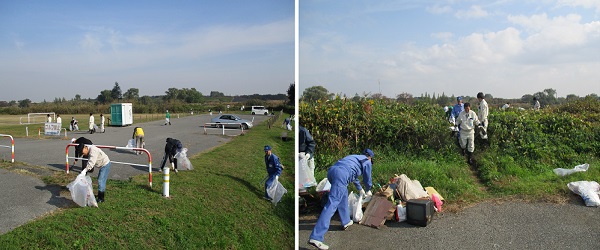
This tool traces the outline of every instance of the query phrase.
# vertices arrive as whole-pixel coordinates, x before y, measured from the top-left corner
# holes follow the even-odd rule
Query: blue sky
[[[467,0],[429,1],[413,0],[375,1],[341,0],[301,0],[299,4],[299,95],[308,87],[319,85],[325,87],[330,92],[349,96],[380,93],[393,99],[400,93],[409,93],[416,97],[426,93],[430,94],[463,95],[475,96],[480,91],[504,98],[515,98],[553,88],[562,98],[571,93],[581,96],[593,93],[600,95],[600,0],[559,0],[551,1],[509,0],[489,1]]]
[[[7,0],[0,2],[0,94],[0,101],[20,100],[28,98],[35,102],[46,100],[53,101],[55,97],[73,98],[77,93],[84,98],[96,98],[102,90],[111,89],[117,81],[123,92],[130,88],[140,88],[140,95],[163,95],[168,88],[195,88],[206,96],[212,91],[222,92],[228,95],[285,93],[294,80],[294,0],[221,1],[28,1]]]

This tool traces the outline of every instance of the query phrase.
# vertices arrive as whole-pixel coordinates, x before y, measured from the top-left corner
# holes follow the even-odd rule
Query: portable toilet
[[[132,107],[132,103],[118,103],[116,104],[111,104],[111,125],[116,126],[125,126],[132,125],[133,123]]]

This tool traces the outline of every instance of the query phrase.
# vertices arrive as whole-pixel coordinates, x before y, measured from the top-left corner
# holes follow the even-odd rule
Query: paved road
[[[188,157],[230,141],[232,136],[222,136],[220,130],[209,130],[208,135],[204,135],[204,129],[200,126],[210,121],[211,116],[207,114],[178,118],[171,118],[172,125],[164,125],[164,121],[156,121],[125,127],[106,127],[106,133],[89,134],[84,132],[67,132],[70,138],[86,137],[98,145],[125,146],[133,133],[133,127],[140,126],[144,129],[146,145],[152,156],[152,172],[157,172],[163,156],[165,141],[167,137],[179,139],[188,150]],[[71,200],[63,197],[59,194],[62,187],[47,186],[38,178],[33,175],[21,174],[0,169],[0,189],[2,193],[0,197],[0,235],[39,216],[59,208],[71,205]],[[15,161],[34,165],[38,167],[23,166],[23,168],[38,175],[48,175],[55,171],[65,171],[65,149],[69,141],[61,138],[45,139],[15,138]],[[109,179],[126,180],[132,176],[142,174],[148,175],[148,167],[117,164],[112,164]],[[111,160],[139,164],[148,164],[148,157],[144,155],[137,155],[130,151],[103,149]],[[6,160],[10,159],[10,149],[0,147],[0,158]],[[254,124],[267,120],[267,116],[254,116]],[[10,141],[1,137],[0,145],[9,145]],[[226,135],[238,135],[239,131],[226,131]],[[252,120],[252,115],[240,115],[241,118]],[[74,148],[70,147],[69,156],[74,156]],[[80,172],[80,162],[73,171]],[[96,170],[91,176],[98,175]],[[197,168],[203,166],[193,166]]]
[[[576,200],[563,205],[544,203],[506,202],[485,202],[464,210],[459,213],[442,213],[437,215],[432,223],[426,227],[416,227],[404,222],[400,223],[389,221],[379,229],[372,228],[355,224],[346,231],[342,231],[339,219],[336,213],[329,231],[325,236],[325,243],[329,245],[331,249],[568,249],[600,249],[600,208],[594,207],[585,207],[581,200]],[[299,249],[314,249],[307,242],[319,214],[314,214],[299,217]]]

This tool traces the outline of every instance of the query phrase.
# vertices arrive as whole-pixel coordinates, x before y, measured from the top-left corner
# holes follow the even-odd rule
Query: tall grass
[[[455,138],[450,136],[449,125],[440,106],[421,103],[409,105],[390,100],[367,100],[355,101],[338,99],[325,102],[301,103],[300,108],[301,124],[311,132],[317,142],[316,152],[317,178],[324,178],[328,167],[347,154],[360,154],[364,148],[369,147],[375,151],[373,173],[374,181],[382,185],[396,174],[406,174],[409,178],[418,180],[425,186],[434,186],[447,200],[447,204],[476,202],[482,199],[516,197],[524,199],[563,200],[573,196],[566,186],[568,182],[578,180],[600,180],[600,171],[594,167],[599,163],[600,149],[600,101],[591,97],[537,112],[530,110],[490,110],[488,134],[490,139],[486,141],[477,138],[475,144],[475,165],[468,165],[460,150]],[[551,171],[555,168],[570,168],[583,163],[590,163],[590,171],[560,178]],[[472,107],[478,106],[472,102]]]

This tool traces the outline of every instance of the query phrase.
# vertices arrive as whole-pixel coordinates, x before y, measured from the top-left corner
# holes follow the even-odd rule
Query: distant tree
[[[124,98],[129,100],[138,99],[139,97],[139,89],[137,88],[131,88],[127,90],[123,95]]]
[[[102,104],[106,104],[111,102],[113,101],[112,94],[111,96],[112,92],[111,90],[105,90],[101,91],[100,95],[98,95],[96,99],[98,103]]]
[[[224,93],[222,93],[218,91],[211,91],[210,93],[210,97],[223,97],[225,96]]]
[[[490,94],[485,94],[484,97],[484,99],[489,100],[493,99],[493,96]]]
[[[574,94],[570,94],[566,96],[566,101],[571,101],[579,99],[580,98],[576,95]]]
[[[148,105],[150,104],[152,100],[150,96],[145,95],[146,96],[142,96],[140,99],[140,102],[144,105]]]
[[[521,98],[521,101],[527,103],[531,103],[533,102],[533,98],[534,96],[530,94],[525,94],[527,95],[523,95]]]
[[[80,94],[76,94],[75,96],[75,100],[78,101],[82,100],[81,99],[81,95]]]
[[[166,94],[164,98],[166,100],[173,100],[177,99],[178,93],[179,95],[179,90],[176,88],[170,88],[164,93]]]
[[[32,102],[30,99],[23,99],[25,100],[20,100],[19,103],[19,107],[22,108],[28,108]]]
[[[357,94],[359,93],[355,93],[355,96],[351,99],[354,101],[360,101],[361,100],[361,96],[359,95]]]
[[[373,99],[387,99],[387,97],[380,93],[374,93],[376,94],[372,94],[371,97]]]
[[[411,103],[413,100],[413,95],[409,93],[404,92],[396,96],[397,101],[405,103]]]
[[[119,86],[118,82],[115,82],[115,84],[111,91],[110,97],[111,95],[112,100],[117,100],[122,98],[122,92],[120,87]]]
[[[291,83],[288,88],[287,92],[288,104],[290,105],[294,105],[295,103],[295,83]]]
[[[327,100],[331,99],[334,95],[333,93],[329,93],[327,89],[321,86],[313,86],[304,90],[302,97],[303,100],[308,101]]]
[[[202,102],[202,93],[198,91],[194,88],[189,89],[185,88],[180,91],[178,98],[179,99],[185,100],[185,102],[190,103],[198,103]]]

